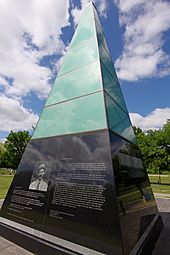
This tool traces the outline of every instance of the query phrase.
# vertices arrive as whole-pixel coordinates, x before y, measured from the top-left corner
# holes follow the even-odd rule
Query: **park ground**
[[[168,194],[164,196],[169,196],[170,198],[170,175],[149,175],[149,177],[152,187],[154,193],[162,194],[163,197],[163,194]],[[0,199],[4,199],[6,195],[12,181],[15,173],[10,170],[5,170],[0,169]]]
[[[0,199],[4,199],[7,193],[9,188],[14,176],[15,172],[10,169],[9,170],[5,169],[4,171],[4,169],[0,169]]]

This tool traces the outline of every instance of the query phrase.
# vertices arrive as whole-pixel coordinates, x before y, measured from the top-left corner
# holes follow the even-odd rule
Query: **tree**
[[[3,167],[4,161],[5,148],[3,143],[0,143],[0,167]]]
[[[164,166],[165,170],[169,171],[170,173],[170,121],[169,119],[165,125],[164,123],[162,130],[162,134],[160,146],[160,150],[161,148],[163,152],[164,150]]]
[[[170,171],[170,121],[169,121],[161,128],[163,129],[155,130],[149,130],[145,133],[139,128],[134,127],[134,129],[137,139],[143,158],[144,163],[146,168],[149,173],[162,173],[165,171]]]
[[[27,144],[30,139],[30,136],[28,131],[21,131],[15,132],[11,131],[7,137],[4,145],[6,150],[5,154],[5,158],[9,161],[5,163],[10,167],[14,169],[18,169],[17,168],[24,152]]]
[[[142,156],[144,165],[145,165],[146,169],[148,169],[150,158],[148,158],[148,155],[150,147],[150,142],[146,134],[138,127],[134,127],[134,131],[136,136],[139,147],[141,151]]]

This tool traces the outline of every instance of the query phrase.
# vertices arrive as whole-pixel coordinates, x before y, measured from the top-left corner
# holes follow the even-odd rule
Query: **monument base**
[[[14,228],[2,223],[0,223],[0,235],[6,239],[29,251],[33,253],[34,254],[49,255],[53,254],[54,255],[68,255],[66,254],[73,255],[80,255],[80,253],[74,252],[59,246],[55,244],[44,240],[38,237],[36,237],[30,234]]]
[[[105,255],[99,252],[88,249],[85,247],[80,246],[47,234],[43,232],[32,229],[28,227],[23,226],[23,227],[19,224],[14,223],[15,227],[11,225],[12,221],[7,221],[8,224],[5,224],[6,219],[0,218],[0,235],[6,239],[35,254],[44,255],[64,255],[68,254],[73,255],[78,255],[82,254],[87,255],[87,254],[92,255]],[[163,228],[163,224],[162,219],[160,215],[156,215],[139,240],[129,255],[151,255],[155,244]]]

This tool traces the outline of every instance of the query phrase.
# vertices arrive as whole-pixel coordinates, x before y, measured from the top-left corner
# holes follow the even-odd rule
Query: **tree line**
[[[21,131],[15,132],[11,131],[7,137],[5,143],[0,143],[0,168],[8,168],[17,169],[18,166],[24,152],[27,144],[31,138],[31,137],[28,131]]]
[[[133,127],[136,135],[138,144],[142,154],[143,162],[148,172],[154,174],[170,174],[170,121],[167,122],[161,129],[157,130],[149,130],[145,132],[138,127]],[[11,131],[7,137],[5,143],[0,143],[0,168],[8,168],[17,169],[18,166],[27,144],[31,138],[31,137],[28,131],[21,131],[15,132]]]
[[[149,130],[145,132],[143,132],[140,128],[136,127],[134,127],[134,129],[137,139],[138,144],[142,155],[143,161],[148,173],[157,174],[170,174],[170,121],[166,121],[168,122],[160,129],[156,130]]]

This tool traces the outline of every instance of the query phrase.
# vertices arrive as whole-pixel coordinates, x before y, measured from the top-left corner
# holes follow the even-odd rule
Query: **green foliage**
[[[140,128],[134,127],[134,129],[137,139],[143,158],[145,166],[148,172],[149,173],[154,174],[152,173],[157,173],[161,174],[167,172],[165,173],[170,173],[170,123],[169,121],[161,128],[163,129],[155,130],[148,130],[145,134]]]
[[[30,139],[30,136],[28,131],[21,131],[15,132],[11,131],[6,139],[4,146],[5,147],[5,151],[3,157],[3,161],[1,165],[6,167],[10,167],[14,169],[16,169],[17,168],[23,154],[25,150],[27,144]]]
[[[6,166],[5,160],[6,161],[5,159],[6,155],[6,149],[4,143],[0,143],[0,167]]]
[[[3,155],[5,150],[4,145],[3,143],[0,143],[0,163],[1,163]]]

